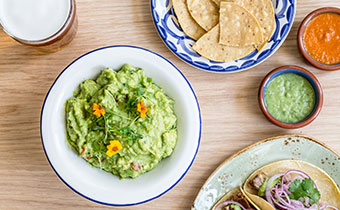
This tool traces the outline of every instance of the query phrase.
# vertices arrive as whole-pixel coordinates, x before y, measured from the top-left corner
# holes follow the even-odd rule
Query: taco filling
[[[255,190],[257,191],[257,195],[265,199],[269,203],[277,209],[288,210],[315,210],[332,209],[339,210],[337,207],[320,202],[321,198],[320,192],[316,184],[308,174],[300,170],[289,170],[283,173],[279,173],[269,176],[264,172],[259,173],[249,181],[249,185]]]
[[[248,201],[244,194],[239,190],[241,189],[236,189],[229,193],[225,196],[214,206],[213,210],[255,210],[255,209],[252,204]]]
[[[235,201],[232,201],[228,200],[230,201],[225,201],[219,204],[215,209],[218,210],[216,209],[227,210],[255,210],[252,208],[247,208],[245,207],[241,204]]]

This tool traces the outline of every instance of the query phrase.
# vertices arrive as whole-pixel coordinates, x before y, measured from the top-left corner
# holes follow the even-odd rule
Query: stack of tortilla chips
[[[193,46],[194,50],[201,55],[211,60],[222,62],[228,62],[236,60],[249,54],[255,49],[261,50],[264,45],[268,42],[275,28],[275,19],[273,6],[271,0],[172,0],[173,6],[178,19],[179,24],[186,35],[197,41]]]

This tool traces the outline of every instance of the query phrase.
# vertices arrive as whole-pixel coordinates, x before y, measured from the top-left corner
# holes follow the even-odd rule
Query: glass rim
[[[70,0],[70,6],[69,11],[67,17],[65,21],[62,25],[56,32],[49,36],[43,39],[37,40],[28,40],[20,38],[16,36],[7,30],[3,23],[2,22],[0,17],[0,26],[4,32],[14,39],[24,44],[33,45],[39,45],[47,43],[57,38],[66,30],[73,19],[73,16],[75,16],[75,2],[74,0]]]

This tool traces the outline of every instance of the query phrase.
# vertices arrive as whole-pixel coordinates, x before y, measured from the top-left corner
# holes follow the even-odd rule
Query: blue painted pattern
[[[245,70],[253,67],[259,64],[271,56],[281,46],[288,34],[292,26],[296,10],[296,0],[272,0],[274,6],[276,27],[270,40],[259,53],[256,49],[244,58],[231,62],[215,62],[201,56],[191,48],[195,41],[185,35],[178,24],[177,18],[173,10],[172,4],[170,0],[151,0],[151,7],[154,23],[161,38],[169,49],[182,60],[191,65],[200,69],[212,72],[231,73]]]

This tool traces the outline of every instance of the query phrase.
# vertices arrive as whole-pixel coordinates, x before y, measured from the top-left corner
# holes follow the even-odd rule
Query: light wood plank
[[[201,186],[212,171],[225,159],[242,148],[263,138],[284,134],[296,133],[311,136],[323,141],[340,153],[340,106],[339,87],[340,72],[326,72],[315,69],[304,60],[298,51],[296,39],[298,27],[305,15],[318,7],[335,6],[340,7],[340,2],[332,0],[298,0],[297,14],[292,30],[283,45],[270,59],[249,71],[228,75],[219,75],[200,71],[184,63],[171,53],[160,39],[154,27],[150,12],[150,2],[146,0],[105,1],[77,0],[79,24],[78,34],[70,45],[58,52],[50,54],[43,54],[29,47],[18,44],[0,30],[0,187],[0,209],[63,209],[67,210],[82,209],[113,209],[89,201],[76,194],[59,180],[49,165],[42,149],[39,130],[40,112],[45,95],[56,77],[71,61],[86,52],[99,47],[117,44],[137,45],[155,51],[172,61],[187,77],[195,90],[201,106],[203,125],[201,145],[198,155],[190,171],[180,183],[162,197],[142,205],[131,207],[124,207],[118,209],[188,209],[192,203]],[[264,76],[272,69],[285,64],[294,64],[307,68],[317,76],[323,87],[325,96],[324,107],[319,117],[310,126],[292,131],[279,128],[269,123],[259,109],[257,101],[257,89]]]

